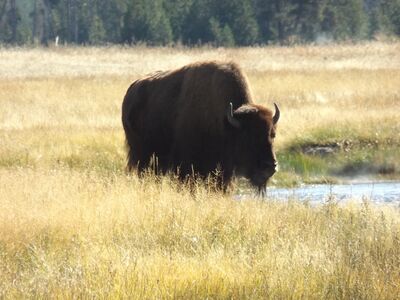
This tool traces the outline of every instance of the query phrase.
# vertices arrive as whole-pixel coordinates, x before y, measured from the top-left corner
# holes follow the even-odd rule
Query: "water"
[[[367,200],[377,204],[390,204],[400,207],[400,182],[369,182],[367,183],[335,184],[306,185],[296,188],[275,188],[271,187],[267,188],[267,198],[281,200],[286,200],[291,198],[300,200],[301,201],[308,201],[312,203],[323,203],[330,199],[340,202],[345,202],[349,200],[356,201],[360,201]]]

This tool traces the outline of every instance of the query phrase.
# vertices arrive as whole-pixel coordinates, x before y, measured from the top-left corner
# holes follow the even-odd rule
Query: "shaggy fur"
[[[276,164],[275,156],[272,150],[272,141],[275,134],[275,126],[272,112],[268,109],[253,103],[251,94],[246,78],[238,66],[233,63],[206,62],[189,65],[174,71],[156,73],[133,83],[129,88],[125,96],[122,107],[122,118],[128,150],[128,170],[137,169],[140,175],[146,168],[153,167],[156,173],[177,172],[182,179],[194,174],[205,177],[219,170],[221,186],[225,189],[231,180],[233,173],[247,177],[257,187],[262,188],[270,176],[274,173]],[[227,115],[231,102],[233,106],[233,116],[240,126],[234,126],[228,120]],[[151,165],[152,157],[156,157],[156,163]]]

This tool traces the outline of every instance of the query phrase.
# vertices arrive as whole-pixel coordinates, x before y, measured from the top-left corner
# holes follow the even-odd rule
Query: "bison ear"
[[[240,122],[234,117],[233,110],[233,106],[231,101],[228,106],[227,113],[227,119],[230,124],[234,127],[236,128],[240,128],[241,126]]]
[[[243,105],[238,108],[234,111],[233,110],[232,103],[230,103],[228,107],[227,118],[230,124],[236,128],[241,128],[242,126],[243,121],[252,116],[253,116],[258,113],[258,108],[251,105]]]
[[[273,123],[274,125],[277,124],[278,121],[280,117],[280,112],[279,108],[276,103],[274,103],[275,111],[275,113],[273,117]]]

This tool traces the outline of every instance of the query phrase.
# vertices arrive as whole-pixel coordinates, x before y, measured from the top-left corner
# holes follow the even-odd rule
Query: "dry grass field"
[[[46,49],[0,48],[0,298],[122,298],[143,299],[166,298],[217,298],[396,299],[400,293],[400,212],[398,208],[376,207],[372,203],[340,205],[333,199],[316,207],[291,199],[286,202],[259,199],[235,200],[232,194],[223,195],[210,191],[199,182],[194,193],[167,176],[158,180],[150,175],[142,179],[124,173],[125,153],[120,113],[122,99],[130,83],[141,76],[159,70],[171,69],[199,60],[233,60],[240,64],[248,76],[256,102],[270,106],[276,101],[282,110],[276,143],[281,169],[271,184],[283,185],[309,181],[328,180],[332,176],[352,175],[360,170],[375,178],[400,178],[400,121],[400,43],[369,43],[359,45],[307,46],[228,49],[198,48],[52,48]],[[308,155],[305,150],[316,146],[334,147],[334,153],[327,157]]]

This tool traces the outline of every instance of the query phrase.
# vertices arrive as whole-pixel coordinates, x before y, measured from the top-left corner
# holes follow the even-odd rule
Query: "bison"
[[[268,180],[276,171],[277,162],[273,149],[273,143],[280,114],[279,107],[275,104],[275,114],[267,108],[253,103],[251,92],[246,77],[236,63],[203,62],[188,65],[173,71],[159,72],[134,82],[127,91],[122,104],[122,120],[128,151],[127,170],[136,169],[140,174],[146,169],[153,166],[155,173],[162,174],[171,171],[183,179],[196,175],[204,178],[212,174],[218,179],[219,186],[225,190],[229,185],[234,174],[246,177],[260,192],[264,191]]]

